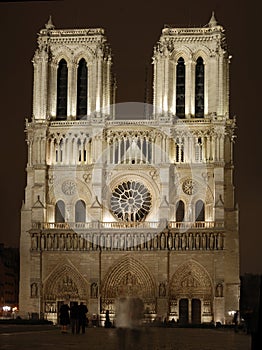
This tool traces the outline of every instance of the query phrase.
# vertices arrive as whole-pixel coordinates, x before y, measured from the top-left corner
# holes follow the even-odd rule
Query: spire
[[[213,27],[217,26],[218,23],[217,22],[215,16],[214,11],[212,11],[212,15],[208,24],[210,26],[208,27]]]
[[[45,26],[47,30],[51,30],[55,28],[55,26],[53,24],[51,15],[50,14],[49,19],[47,24],[45,24]]]

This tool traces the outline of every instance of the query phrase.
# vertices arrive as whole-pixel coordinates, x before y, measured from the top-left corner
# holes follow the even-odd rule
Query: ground
[[[188,328],[147,328],[133,334],[129,333],[125,338],[126,345],[119,346],[119,338],[117,329],[94,328],[88,328],[85,334],[73,335],[69,332],[63,335],[57,326],[45,325],[36,325],[32,326],[26,325],[0,325],[0,349],[5,349],[9,350],[16,349],[24,349],[28,350],[35,349],[41,350],[50,348],[58,350],[73,349],[90,349],[95,350],[99,349],[114,350],[181,350],[251,350],[251,337],[243,333],[236,333],[231,329],[210,329]]]

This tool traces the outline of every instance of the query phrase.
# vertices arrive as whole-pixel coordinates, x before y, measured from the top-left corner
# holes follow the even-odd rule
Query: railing
[[[206,221],[188,222],[181,222],[169,221],[166,225],[166,222],[159,221],[149,222],[105,222],[96,221],[92,222],[70,222],[56,223],[52,222],[38,223],[33,223],[32,229],[39,229],[72,230],[111,229],[163,229],[165,228],[178,230],[201,229],[223,229],[225,223],[221,222]]]
[[[133,120],[117,119],[110,120],[106,119],[105,120],[106,127],[119,126],[125,125],[126,126],[151,126],[157,128],[159,127],[159,121],[164,122],[162,121],[168,122],[172,121],[173,124],[183,124],[181,125],[188,124],[205,124],[209,125],[213,121],[224,121],[224,118],[219,116],[215,119],[208,116],[204,118],[190,118],[180,119],[173,116],[163,116],[159,115],[151,119],[137,119]],[[95,118],[91,119],[90,118],[83,120],[53,120],[49,123],[51,127],[79,127],[88,126],[93,125],[91,124],[97,120]]]
[[[72,222],[56,223],[52,222],[38,223],[34,223],[32,228],[37,229],[48,229],[75,230],[79,230],[100,229],[134,229],[132,228],[141,229],[153,229],[164,228],[162,222],[156,221],[158,222],[105,222],[95,221],[93,222]]]
[[[177,222],[171,221],[168,223],[168,227],[171,229],[197,229],[201,228],[203,229],[218,228],[222,228],[224,227],[224,223],[222,222],[204,221],[188,222]]]

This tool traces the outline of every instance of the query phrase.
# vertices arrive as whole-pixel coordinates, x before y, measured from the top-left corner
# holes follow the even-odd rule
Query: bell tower
[[[225,36],[223,27],[218,24],[213,13],[209,22],[204,28],[174,28],[167,24],[162,31],[162,34],[154,49],[153,61],[154,63],[154,108],[155,116],[173,114],[181,119],[204,118],[212,114],[220,116],[228,116],[229,112],[229,69],[230,55],[228,54]]]
[[[239,282],[238,211],[234,196],[233,173],[233,150],[235,122],[235,117],[230,117],[229,102],[229,67],[231,57],[228,52],[224,28],[216,20],[213,12],[209,22],[205,27],[195,28],[176,28],[170,25],[165,25],[159,40],[154,48],[153,61],[154,72],[153,89],[153,97],[154,119],[160,122],[174,125],[172,132],[174,142],[173,147],[174,179],[181,179],[182,191],[175,194],[176,217],[182,216],[188,222],[203,220],[207,222],[213,221],[216,227],[221,229],[226,250],[222,256],[217,255],[212,256],[212,263],[215,267],[213,283],[215,289],[221,290],[223,284],[223,295],[214,291],[214,299],[215,321],[230,322],[230,310],[238,310],[239,294]],[[205,184],[200,190],[200,183]],[[173,193],[171,184],[170,193]]]
[[[38,228],[41,223],[55,219],[65,221],[71,220],[72,208],[70,204],[63,206],[60,193],[55,209],[49,194],[50,188],[53,188],[54,179],[65,176],[64,185],[64,192],[68,193],[73,191],[74,184],[67,179],[67,175],[75,164],[89,164],[95,153],[101,147],[101,141],[98,137],[96,146],[91,148],[90,141],[92,132],[89,126],[91,121],[96,125],[95,133],[99,133],[104,121],[111,115],[110,107],[113,103],[113,87],[111,69],[112,61],[110,48],[102,28],[72,29],[56,29],[50,17],[48,22],[38,35],[38,45],[32,61],[34,70],[33,91],[33,106],[32,121],[26,120],[26,131],[28,148],[27,179],[27,186],[25,190],[25,200],[21,213],[21,229],[20,252],[21,258],[20,281],[20,299],[19,303],[21,315],[32,312],[42,313],[41,305],[42,285],[42,252],[38,253],[28,254],[32,247],[28,233],[32,228]],[[80,200],[77,207],[82,206]]]

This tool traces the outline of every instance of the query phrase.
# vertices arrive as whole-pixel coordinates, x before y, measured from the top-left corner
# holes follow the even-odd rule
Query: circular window
[[[115,188],[112,194],[111,199],[111,207],[112,211],[116,218],[120,220],[127,221],[136,222],[143,221],[149,212],[152,204],[152,197],[148,189],[142,183],[133,181],[124,182]]]
[[[190,195],[195,194],[197,191],[197,187],[196,182],[192,179],[188,179],[183,182],[182,187],[184,193]]]

